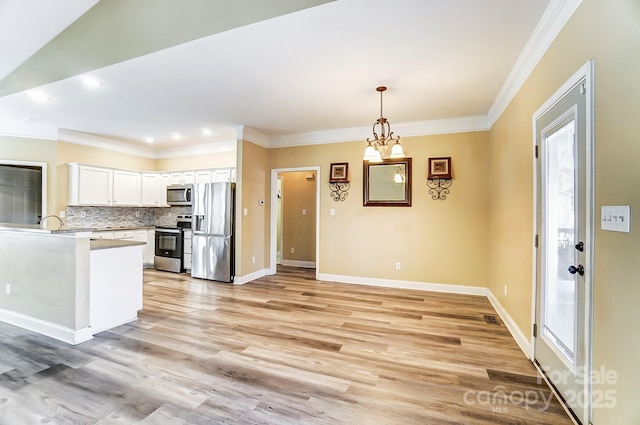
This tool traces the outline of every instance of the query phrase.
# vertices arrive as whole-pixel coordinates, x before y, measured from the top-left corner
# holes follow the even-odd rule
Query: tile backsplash
[[[89,207],[67,206],[65,212],[66,217],[65,222],[68,227],[83,228],[129,227],[148,226],[170,226],[172,227],[176,225],[176,216],[179,214],[188,214],[192,211],[190,207],[146,208],[108,207]]]

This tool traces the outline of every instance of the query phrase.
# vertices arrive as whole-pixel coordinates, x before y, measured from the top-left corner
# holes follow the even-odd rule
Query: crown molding
[[[583,0],[551,0],[551,1],[519,56],[487,114],[490,129],[499,118],[519,91],[560,32],[580,5]]]
[[[55,136],[53,136],[48,132],[44,132],[40,133],[36,132],[33,132],[27,135],[26,134],[6,132],[5,131],[0,132],[0,137],[22,138],[33,139],[48,140],[52,141],[56,141],[59,139]]]
[[[156,159],[156,151],[152,149],[140,147],[98,136],[86,133],[60,128],[58,131],[58,140],[74,144],[96,147],[142,157]]]
[[[231,140],[229,141],[222,141],[205,144],[194,145],[176,148],[173,148],[161,150],[157,150],[155,156],[156,159],[162,159],[209,154],[213,154],[225,152],[235,152],[237,147],[237,140]]]
[[[245,140],[266,148],[270,148],[270,138],[256,129],[252,127],[245,125],[240,125],[235,127],[236,135],[237,140]]]
[[[394,134],[399,135],[404,138],[408,137],[466,132],[485,131],[490,129],[487,118],[483,116],[472,116],[468,117],[401,123],[393,124]],[[276,148],[334,143],[358,141],[364,141],[367,137],[371,137],[371,126],[359,127],[282,135],[269,138],[269,148]]]

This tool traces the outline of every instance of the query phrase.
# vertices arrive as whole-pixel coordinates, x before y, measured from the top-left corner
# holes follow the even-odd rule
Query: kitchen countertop
[[[64,226],[57,230],[47,229],[43,229],[39,226],[41,225],[33,224],[0,223],[0,230],[26,232],[30,233],[53,234],[68,234],[73,233],[96,232],[121,231],[132,230],[151,230],[156,228],[152,225],[144,226],[132,226],[110,227],[95,228],[83,227],[70,227]]]
[[[117,248],[135,246],[146,245],[146,243],[137,241],[126,240],[108,239],[90,239],[90,250],[95,250]]]
[[[91,232],[96,229],[90,228],[73,228],[63,227],[57,230],[43,229],[39,225],[35,224],[24,224],[4,223],[0,223],[0,230],[32,233],[55,234],[61,234],[78,233]]]
[[[148,225],[146,226],[122,226],[104,227],[100,227],[92,229],[93,231],[100,232],[112,231],[135,230],[150,230],[155,229],[156,226],[152,225]]]

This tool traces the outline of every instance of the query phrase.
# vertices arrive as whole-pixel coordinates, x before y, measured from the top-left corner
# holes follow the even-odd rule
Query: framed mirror
[[[364,182],[363,191],[363,206],[411,206],[411,158],[403,158],[401,159],[387,159],[380,163],[371,163],[364,160],[363,167],[363,177]]]

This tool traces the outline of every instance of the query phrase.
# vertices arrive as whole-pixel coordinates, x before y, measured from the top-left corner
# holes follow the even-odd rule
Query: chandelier
[[[367,138],[368,145],[365,150],[363,160],[374,163],[383,162],[383,158],[387,158],[390,143],[396,141],[392,146],[388,158],[405,158],[402,146],[399,142],[400,136],[394,138],[388,120],[383,115],[383,110],[382,93],[388,89],[384,86],[380,86],[375,89],[380,93],[380,116],[373,125],[373,139]]]

